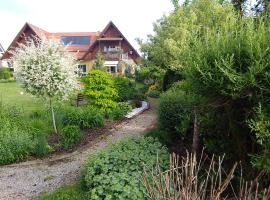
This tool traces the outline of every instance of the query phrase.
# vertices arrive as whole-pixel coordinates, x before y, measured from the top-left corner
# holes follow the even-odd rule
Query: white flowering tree
[[[27,41],[26,44],[21,44],[12,52],[13,56],[14,68],[16,73],[16,77],[26,91],[27,92],[37,97],[41,97],[49,102],[51,111],[54,130],[57,134],[54,111],[52,102],[55,100],[62,100],[66,99],[68,95],[78,87],[75,71],[77,69],[77,65],[76,60],[72,54],[68,53],[64,47],[59,43],[55,41],[49,40],[40,40],[36,38]]]

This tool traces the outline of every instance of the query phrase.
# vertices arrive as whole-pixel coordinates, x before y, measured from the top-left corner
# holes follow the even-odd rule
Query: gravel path
[[[69,183],[78,179],[80,175],[80,167],[90,153],[103,148],[110,142],[115,142],[127,136],[136,135],[140,135],[148,129],[154,128],[156,121],[156,115],[153,106],[151,110],[146,111],[140,115],[119,125],[116,129],[111,131],[111,135],[105,138],[100,138],[88,144],[84,149],[73,152],[55,156],[47,159],[30,161],[0,167],[0,199],[3,200],[19,200],[30,199],[39,195],[44,192],[51,191],[67,183]]]

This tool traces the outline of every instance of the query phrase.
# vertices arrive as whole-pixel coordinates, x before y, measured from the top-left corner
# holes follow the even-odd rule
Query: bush
[[[12,76],[12,75],[11,71],[7,68],[0,68],[0,81],[2,79],[6,80],[11,78]]]
[[[16,107],[11,107],[4,105],[0,105],[0,164],[7,164],[22,160],[26,158],[33,153],[34,145],[33,135],[28,123],[25,119],[21,110]]]
[[[63,124],[66,125],[77,125],[81,128],[91,128],[103,126],[104,122],[104,118],[103,113],[96,109],[88,107],[67,107],[61,112],[65,112],[62,115]]]
[[[124,117],[126,114],[132,110],[132,108],[128,103],[124,102],[119,102],[121,103],[118,103],[117,107],[110,112],[109,114],[109,118],[115,119],[119,119]]]
[[[159,98],[160,94],[160,91],[154,90],[151,91],[146,94],[150,97],[155,98]]]
[[[140,82],[145,84],[149,86],[154,84],[157,83],[159,84],[162,83],[163,75],[164,77],[165,72],[164,70],[158,67],[149,66],[147,67],[142,67],[141,69],[137,69],[135,72],[135,78],[137,82]]]
[[[65,127],[64,127],[61,132],[61,137],[60,141],[62,146],[66,149],[73,147],[73,146],[81,141],[82,137],[81,130],[80,132],[80,127],[75,125],[69,125]]]
[[[52,147],[50,147],[49,143],[48,145],[47,135],[41,132],[39,132],[36,137],[36,142],[35,144],[34,151],[33,153],[38,156],[45,156],[49,154],[49,153],[53,151]]]
[[[179,133],[184,136],[190,127],[193,105],[195,101],[194,101],[193,97],[189,96],[189,95],[182,91],[172,92],[173,91],[168,91],[161,95],[159,102],[158,113],[158,121],[159,127],[167,132]]]
[[[116,76],[114,79],[114,83],[116,88],[118,92],[118,101],[123,101],[130,100],[135,89],[133,84],[132,84],[128,78],[121,76]]]
[[[155,91],[160,91],[161,90],[161,86],[157,83],[154,84],[149,86],[148,91],[148,92]]]
[[[0,121],[1,126],[0,129],[0,164],[9,164],[27,158],[33,151],[34,146],[31,134],[28,131],[21,127],[16,125],[14,122],[2,118]]]
[[[173,139],[174,140],[176,135],[171,133],[169,133],[159,129],[154,129],[152,130],[151,130],[145,133],[145,137],[151,137],[156,139],[163,145],[167,146],[173,143]]]
[[[85,86],[84,90],[84,94],[87,96],[89,103],[92,107],[95,107],[100,109],[106,112],[116,107],[117,106],[117,102],[116,101],[118,97],[117,89],[115,87],[112,76],[106,72],[98,70],[92,70],[83,80]]]
[[[145,193],[145,189],[141,183],[140,178],[142,174],[144,166],[151,168],[157,163],[157,154],[163,167],[167,166],[168,160],[168,154],[166,149],[158,142],[152,138],[137,137],[135,138],[128,138],[123,140],[118,143],[111,145],[105,149],[90,156],[84,167],[83,174],[84,185],[89,189],[89,199],[124,199],[128,200],[143,199],[148,199]]]

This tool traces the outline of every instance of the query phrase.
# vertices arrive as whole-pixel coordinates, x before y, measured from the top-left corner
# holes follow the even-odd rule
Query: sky
[[[113,21],[115,24],[137,50],[139,47],[135,39],[137,38],[146,39],[148,35],[153,33],[153,23],[164,15],[173,10],[173,7],[170,0],[0,0],[0,42],[6,50],[12,41],[23,26],[26,21],[41,28],[49,32],[81,32],[102,31],[109,21]]]

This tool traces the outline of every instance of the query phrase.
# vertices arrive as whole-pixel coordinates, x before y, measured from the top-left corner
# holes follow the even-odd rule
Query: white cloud
[[[101,31],[110,20],[112,20],[135,47],[138,47],[135,41],[136,37],[144,38],[152,32],[152,23],[158,19],[164,14],[169,12],[172,8],[170,0],[138,0],[134,1],[126,0],[69,0],[20,0],[16,0],[18,5],[23,6],[24,13],[16,14],[4,12],[1,11],[1,2],[0,5],[0,19],[10,19],[8,20],[4,20],[4,25],[1,21],[0,41],[6,49],[7,46],[19,31],[25,21],[27,21],[48,31],[54,32],[69,31]]]

